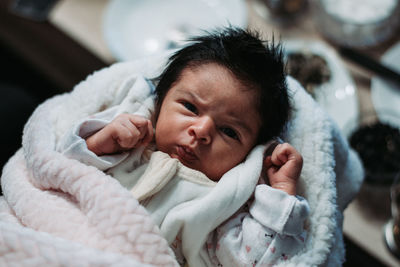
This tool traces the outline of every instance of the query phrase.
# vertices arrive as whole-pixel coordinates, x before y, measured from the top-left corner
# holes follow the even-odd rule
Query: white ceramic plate
[[[400,127],[400,119],[395,116],[387,116],[387,113],[400,114],[400,85],[397,85],[389,81],[382,79],[378,77],[374,77],[371,82],[371,95],[373,104],[376,111],[377,115],[381,122],[386,122],[394,126]],[[400,43],[397,43],[383,55],[381,61],[386,65],[400,72]]]
[[[162,53],[163,51],[180,47],[188,36],[201,34],[205,30],[212,30],[218,27],[230,25],[242,27],[247,27],[247,10],[244,0],[134,0],[112,0],[107,7],[103,20],[103,28],[105,40],[111,52],[116,59],[120,61],[126,61]]]
[[[301,52],[314,54],[320,56],[325,59],[331,72],[331,76],[329,81],[315,88],[315,99],[337,123],[340,129],[344,132],[348,122],[352,120],[358,116],[358,103],[355,84],[346,68],[338,56],[336,51],[319,41],[303,40],[283,40],[283,46],[287,54],[295,52]]]

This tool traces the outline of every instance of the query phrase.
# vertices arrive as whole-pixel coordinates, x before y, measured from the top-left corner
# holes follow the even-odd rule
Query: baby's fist
[[[266,157],[264,161],[264,169],[269,180],[269,183],[271,187],[284,191],[291,195],[296,195],[296,184],[301,172],[303,163],[303,159],[301,155],[294,147],[287,143],[283,143],[276,146],[274,150],[271,155]]]
[[[98,132],[86,139],[88,149],[98,155],[111,154],[121,152],[125,150],[128,150],[141,145],[147,145],[152,140],[153,134],[153,130],[151,122],[147,119],[137,115],[129,114],[120,114],[111,122]]]

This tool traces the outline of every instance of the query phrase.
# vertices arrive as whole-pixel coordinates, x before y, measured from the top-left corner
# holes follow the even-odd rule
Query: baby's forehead
[[[223,70],[227,73],[226,78],[236,82],[240,88],[244,91],[254,91],[251,93],[259,94],[261,90],[260,86],[253,80],[249,77],[244,74],[239,70],[235,71],[233,67],[229,67],[225,65],[218,62],[210,61],[204,61],[206,62],[190,63],[182,69],[178,76],[176,81],[173,83],[179,82],[183,78],[189,74],[187,73],[195,73],[210,66],[216,66]]]

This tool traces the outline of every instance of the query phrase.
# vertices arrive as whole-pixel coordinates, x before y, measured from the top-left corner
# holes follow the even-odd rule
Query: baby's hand
[[[294,147],[287,143],[277,145],[273,152],[271,156],[267,156],[264,161],[264,169],[269,180],[269,183],[271,187],[282,190],[286,192],[291,195],[296,195],[296,184],[301,172],[303,161],[301,154],[297,151]]]
[[[111,154],[128,150],[141,145],[146,145],[153,139],[153,130],[151,122],[149,120],[137,115],[126,114],[119,115],[112,121],[102,129],[88,138],[86,140],[87,148],[99,156],[106,154]]]

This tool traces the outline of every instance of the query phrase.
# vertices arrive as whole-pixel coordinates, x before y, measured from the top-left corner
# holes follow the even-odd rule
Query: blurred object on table
[[[350,121],[345,129],[345,133],[349,140],[350,145],[359,155],[363,163],[365,170],[365,182],[374,185],[379,185],[390,186],[393,182],[396,176],[400,171],[400,113],[395,110],[391,110],[387,109],[360,113],[358,117]],[[376,116],[379,111],[380,117]]]
[[[14,0],[11,5],[10,8],[11,12],[26,18],[38,21],[43,21],[47,20],[49,13],[58,0]]]
[[[316,25],[322,34],[334,43],[339,44],[356,47],[366,47],[375,46],[387,40],[395,34],[399,28],[400,16],[400,5],[398,0],[313,0],[311,2],[313,17]]]
[[[371,84],[371,96],[373,105],[377,112],[377,116],[381,118],[380,110],[388,109],[395,110],[397,114],[400,114],[400,85],[392,82],[388,80],[383,79],[378,76],[373,76]],[[386,65],[390,67],[395,71],[400,72],[400,41],[387,51],[382,57],[381,61]],[[396,119],[391,123],[397,125],[400,129],[400,122]]]
[[[390,189],[391,205],[391,211],[392,217],[387,223],[384,227],[384,239],[387,246],[390,252],[398,258],[400,259],[400,173],[398,173],[396,178]]]
[[[389,81],[390,82],[394,82],[396,86],[400,89],[400,72],[395,71],[394,69],[387,65],[376,60],[365,53],[349,47],[347,46],[339,46],[338,50],[339,50],[340,54],[349,59],[354,63],[378,76],[379,77]]]
[[[133,0],[112,0],[107,7],[103,21],[103,31],[106,42],[111,52],[118,61],[125,61],[150,56],[162,53],[169,49],[173,49],[181,47],[190,36],[202,34],[204,30],[211,31],[219,27],[231,25],[245,28],[247,25],[247,8],[244,0],[172,0],[168,1],[154,0],[143,1]]]
[[[254,9],[264,20],[269,21],[276,22],[284,26],[288,26],[292,25],[297,22],[308,9],[308,0],[255,0],[250,2],[252,3]]]
[[[315,94],[318,89],[317,87],[329,81],[331,77],[331,72],[325,59],[318,55],[312,53],[308,53],[304,51],[299,51],[287,54],[287,74],[293,77],[299,81],[309,94],[315,98]]]
[[[292,20],[307,8],[308,4],[308,0],[259,0],[262,2],[267,6],[271,13],[274,18],[280,20],[284,21],[287,20]]]
[[[318,41],[298,39],[288,39],[283,41],[283,45],[285,52],[285,59],[287,63],[287,73],[297,79],[313,97],[327,112],[336,122],[341,130],[343,130],[348,120],[358,116],[358,102],[356,88],[355,84],[351,76],[334,49],[322,42]],[[305,61],[298,60],[302,57]],[[294,57],[298,57],[295,63]],[[296,69],[301,69],[301,71],[296,71]]]

